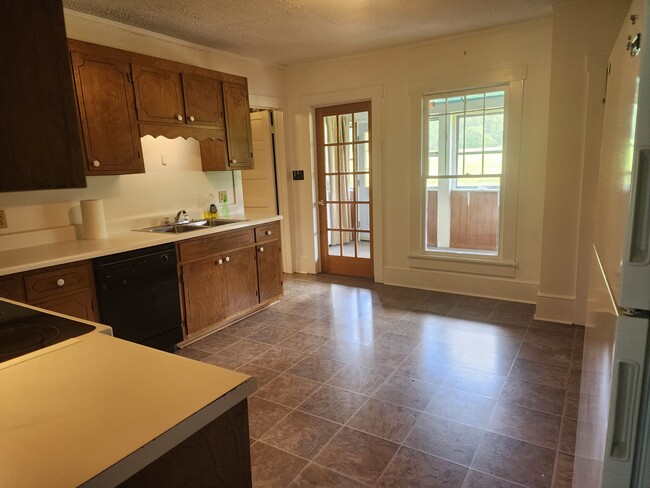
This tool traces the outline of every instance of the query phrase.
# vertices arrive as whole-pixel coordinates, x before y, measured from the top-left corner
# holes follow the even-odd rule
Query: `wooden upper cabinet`
[[[129,63],[87,53],[72,52],[71,57],[86,158],[86,174],[123,174],[144,172],[144,165],[135,109],[134,90],[131,81],[131,69]]]
[[[133,64],[132,69],[138,119],[142,121],[168,123],[184,124],[186,120],[183,99],[183,89],[180,73]]]
[[[224,122],[221,80],[209,78],[188,74],[183,74],[183,88],[185,104],[186,120],[188,124],[219,127],[224,128]]]
[[[230,169],[248,169],[253,167],[253,158],[252,139],[250,115],[247,86],[244,84],[239,84],[228,82],[223,82],[223,94],[226,124],[226,133],[228,156],[228,165]]]
[[[0,152],[2,159],[0,163],[0,192],[85,187],[84,168],[73,87],[68,55],[62,5],[60,0],[36,0],[28,2],[14,1],[3,2],[0,8],[2,27],[0,31],[0,57],[2,64],[0,79],[0,103],[3,113],[0,123]]]

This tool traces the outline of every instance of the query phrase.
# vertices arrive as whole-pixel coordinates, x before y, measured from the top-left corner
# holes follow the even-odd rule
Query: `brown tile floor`
[[[381,285],[362,280],[326,276],[288,275],[285,281],[285,298],[270,308],[199,341],[179,352],[184,355],[258,377],[259,389],[249,401],[251,448],[254,486],[259,487],[485,487],[569,487],[571,483],[583,336],[582,328],[534,321],[532,305]]]

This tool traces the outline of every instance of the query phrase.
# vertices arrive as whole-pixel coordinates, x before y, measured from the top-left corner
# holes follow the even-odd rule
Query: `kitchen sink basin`
[[[144,228],[140,229],[136,229],[137,231],[163,233],[181,233],[194,231],[202,229],[214,227],[245,221],[240,219],[204,219],[175,224],[169,224]]]

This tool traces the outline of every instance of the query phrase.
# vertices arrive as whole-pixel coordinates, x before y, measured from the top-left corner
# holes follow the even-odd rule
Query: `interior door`
[[[318,175],[318,194],[321,271],[330,274],[369,277],[373,277],[372,235],[371,146],[371,102],[367,101],[315,109]]]
[[[273,113],[267,109],[250,113],[254,158],[255,164],[254,169],[242,172],[242,180],[245,212],[266,216],[278,215],[276,173],[274,155],[274,147],[271,118]]]

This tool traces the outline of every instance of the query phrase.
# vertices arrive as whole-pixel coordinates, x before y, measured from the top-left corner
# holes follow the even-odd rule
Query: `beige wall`
[[[208,194],[228,190],[233,212],[243,211],[242,189],[240,172],[202,172],[201,167],[198,140],[179,138],[172,140],[147,136],[142,140],[146,174],[87,177],[88,188],[75,190],[55,190],[7,193],[0,194],[0,208],[5,210],[10,228],[0,231],[0,250],[23,245],[28,241],[31,245],[74,237],[74,228],[70,226],[80,222],[79,200],[97,198],[104,199],[105,216],[111,226],[129,225],[129,221],[137,219],[144,224],[158,223],[162,217],[171,215],[184,208],[194,217],[208,206]],[[251,103],[260,106],[281,107],[284,103],[284,85],[285,71],[283,67],[244,58],[74,12],[66,11],[65,16],[68,37],[168,59],[248,77]]]
[[[314,106],[372,98],[374,111],[380,110],[379,126],[373,125],[373,136],[380,137],[379,152],[373,151],[374,168],[381,173],[380,187],[375,186],[375,221],[375,242],[383,245],[380,256],[384,281],[388,283],[488,296],[494,296],[532,302],[536,296],[540,275],[542,229],[548,112],[552,27],[551,18],[539,20],[408,47],[399,48],[352,57],[289,67],[287,71],[287,93],[291,94],[288,107],[288,159],[291,169],[305,169],[305,182],[290,182],[295,264],[299,272],[314,272],[317,268],[313,149],[310,140],[310,117]],[[441,78],[456,77],[520,66],[527,66],[527,78],[525,82],[516,258],[518,265],[516,277],[511,279],[409,268],[409,227],[419,224],[410,209],[410,167],[419,164],[419,154],[411,146],[411,132],[420,128],[413,127],[409,86]]]
[[[589,274],[590,242],[593,220],[598,163],[603,111],[597,104],[603,96],[604,58],[610,50],[629,6],[630,0],[584,0],[557,4],[554,8],[554,20],[547,163],[541,262],[542,269],[537,307],[538,318],[562,322],[584,323],[584,314],[587,284]]]

